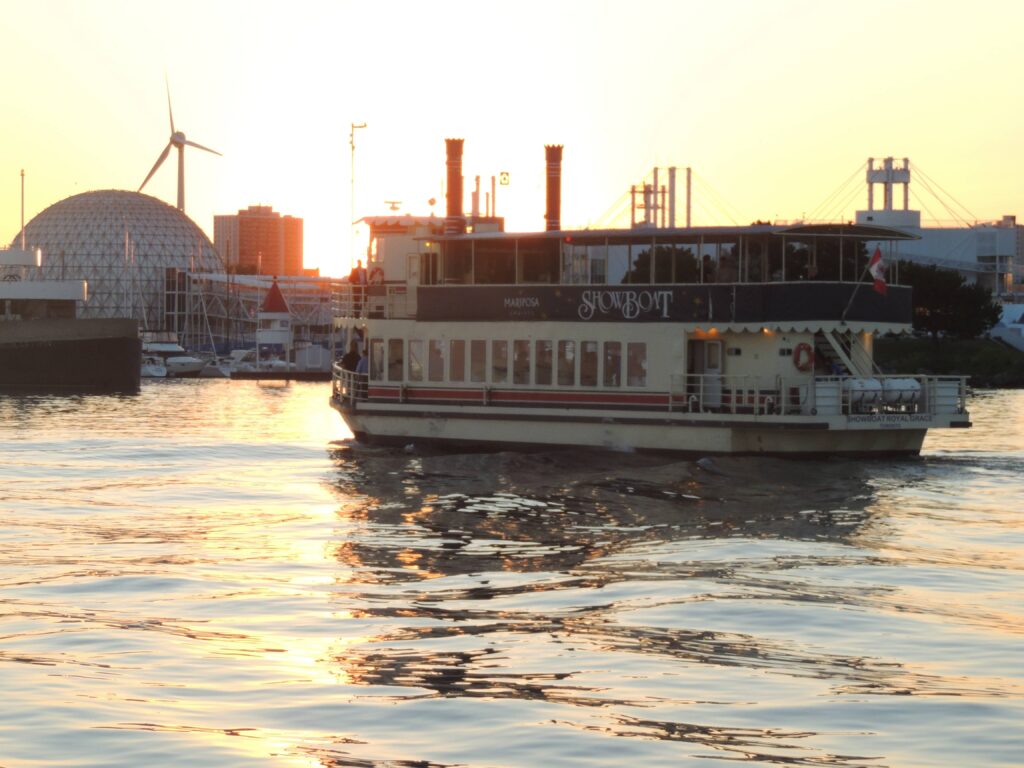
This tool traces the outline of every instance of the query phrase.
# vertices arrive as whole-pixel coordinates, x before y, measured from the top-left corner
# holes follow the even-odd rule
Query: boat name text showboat
[[[660,316],[665,319],[669,319],[669,307],[673,297],[671,290],[587,290],[582,293],[578,314],[581,319],[585,321],[592,319],[596,312],[605,315],[619,314],[624,320],[634,320],[642,314],[656,314],[660,312]]]

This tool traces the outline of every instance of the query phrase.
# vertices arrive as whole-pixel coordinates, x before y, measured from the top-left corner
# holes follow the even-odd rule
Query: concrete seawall
[[[43,320],[0,320],[0,389],[11,391],[56,391],[137,392],[140,384],[141,350],[137,321],[128,319],[47,319]]]
[[[19,343],[41,341],[69,341],[79,339],[115,338],[121,337],[138,338],[137,320],[120,318],[108,319],[59,319],[15,320],[5,321],[0,315],[0,343]]]

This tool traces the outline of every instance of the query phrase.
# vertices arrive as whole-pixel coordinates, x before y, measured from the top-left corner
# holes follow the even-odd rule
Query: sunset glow
[[[694,168],[694,224],[723,224],[806,217],[849,218],[866,203],[866,192],[827,202],[851,175],[861,180],[867,157],[905,156],[980,221],[1023,214],[1022,107],[1013,87],[1024,63],[1018,36],[1024,25],[1024,5],[1007,2],[812,3],[580,2],[546,3],[194,2],[167,5],[114,0],[42,0],[7,7],[3,56],[8,111],[0,154],[0,240],[13,240],[20,227],[20,170],[25,169],[26,220],[67,196],[100,188],[137,190],[168,140],[167,77],[177,131],[224,156],[186,151],[185,211],[212,237],[213,216],[260,203],[305,220],[305,261],[327,274],[347,274],[351,256],[350,217],[385,213],[391,200],[405,213],[443,213],[444,137],[464,137],[466,207],[476,174],[487,192],[492,175],[508,172],[510,184],[498,187],[497,210],[512,231],[541,228],[544,214],[544,143],[565,144],[562,223],[567,229],[612,222],[603,217],[656,165]],[[146,192],[174,205],[177,179],[173,155],[146,186]],[[913,185],[924,220],[949,218],[944,206]],[[353,206],[350,125],[368,124],[355,133],[355,198]]]

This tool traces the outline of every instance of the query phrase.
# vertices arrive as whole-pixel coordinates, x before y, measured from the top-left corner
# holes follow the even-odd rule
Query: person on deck
[[[349,278],[349,283],[351,287],[354,313],[357,317],[361,315],[367,283],[367,272],[361,260],[357,260],[356,266],[351,270]]]
[[[353,339],[350,343],[349,348],[342,358],[341,363],[343,370],[355,372],[358,366],[360,359],[359,344],[357,340]]]

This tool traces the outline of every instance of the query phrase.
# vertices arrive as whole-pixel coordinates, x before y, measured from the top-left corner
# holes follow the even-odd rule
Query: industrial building
[[[1024,226],[1017,223],[1015,215],[1007,215],[996,221],[960,221],[956,225],[924,227],[921,223],[921,212],[910,208],[911,167],[909,159],[896,160],[890,157],[882,159],[869,158],[867,166],[868,208],[856,212],[856,222],[897,228],[916,235],[921,239],[900,242],[897,251],[885,254],[890,265],[897,259],[957,270],[968,282],[982,284],[998,298],[1005,300],[1024,297]],[[876,187],[880,187],[881,197],[876,196]]]

